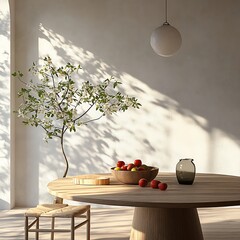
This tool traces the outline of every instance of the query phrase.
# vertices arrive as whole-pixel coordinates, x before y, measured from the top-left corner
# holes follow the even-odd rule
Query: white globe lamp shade
[[[152,33],[150,41],[151,46],[155,52],[156,53],[161,56],[167,57],[171,56],[178,51],[181,46],[182,40],[180,32],[175,28],[172,26],[167,22],[166,21],[163,25],[155,29]]]

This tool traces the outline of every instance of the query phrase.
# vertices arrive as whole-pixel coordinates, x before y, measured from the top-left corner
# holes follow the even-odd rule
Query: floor
[[[98,208],[92,208],[91,221],[91,240],[125,240],[129,239],[130,228],[133,214],[133,209],[128,207]],[[208,209],[200,209],[199,212],[200,219],[205,240],[240,240],[240,208],[210,208]],[[0,240],[24,240],[24,235],[23,227],[24,225],[24,219],[23,214],[26,209],[15,209],[8,211],[0,211]],[[85,239],[84,235],[85,233],[85,226],[77,230],[77,235],[76,240]],[[56,236],[56,240],[65,240],[69,239],[68,234],[58,233]],[[50,238],[48,234],[45,233],[40,235],[40,240],[49,240]],[[65,221],[58,223],[61,225],[66,223]],[[30,239],[34,239],[34,235],[31,235]],[[48,223],[44,222],[44,226]],[[156,238],[151,240],[157,240]]]

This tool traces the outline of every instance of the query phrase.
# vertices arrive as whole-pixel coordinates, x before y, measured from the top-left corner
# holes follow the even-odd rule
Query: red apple
[[[148,182],[145,178],[141,178],[139,181],[139,183],[138,183],[140,187],[146,187],[148,183]]]
[[[127,171],[127,165],[123,165],[121,168],[121,170],[126,171]]]
[[[141,167],[140,168],[139,166],[138,171],[144,171],[145,169]]]
[[[158,188],[163,191],[165,191],[166,190],[168,186],[167,183],[162,183],[162,182],[158,184]]]
[[[125,162],[123,161],[118,161],[117,163],[117,167],[121,167],[120,168],[125,165]]]
[[[130,171],[132,171],[130,170],[136,166],[132,163],[131,163],[127,165],[127,170]]]
[[[155,180],[152,180],[150,185],[152,186],[150,187],[157,189],[158,187],[158,183],[159,185],[160,181],[153,179]]]
[[[134,164],[136,167],[140,167],[142,165],[142,161],[140,159],[136,159],[135,161],[134,159]]]

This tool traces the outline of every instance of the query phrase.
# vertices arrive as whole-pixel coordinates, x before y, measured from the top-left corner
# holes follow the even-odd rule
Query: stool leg
[[[37,220],[36,223],[36,229],[39,229],[39,217],[37,217],[36,220]],[[36,232],[35,234],[36,240],[39,240],[39,232]]]
[[[25,240],[28,240],[28,218],[29,217],[25,216]]]
[[[73,216],[71,219],[71,240],[74,240],[74,235],[75,225],[75,221],[73,220],[75,220]]]
[[[52,216],[51,229],[54,230],[55,218],[53,217]],[[51,240],[54,240],[54,233],[52,230],[51,235]]]
[[[90,210],[88,210],[87,213],[87,221],[88,219],[87,223],[87,227],[86,234],[87,234],[86,239],[89,240],[90,240]]]

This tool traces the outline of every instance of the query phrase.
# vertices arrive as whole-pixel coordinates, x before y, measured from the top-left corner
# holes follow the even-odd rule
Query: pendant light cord
[[[167,18],[167,0],[165,0],[165,23],[168,23]]]

